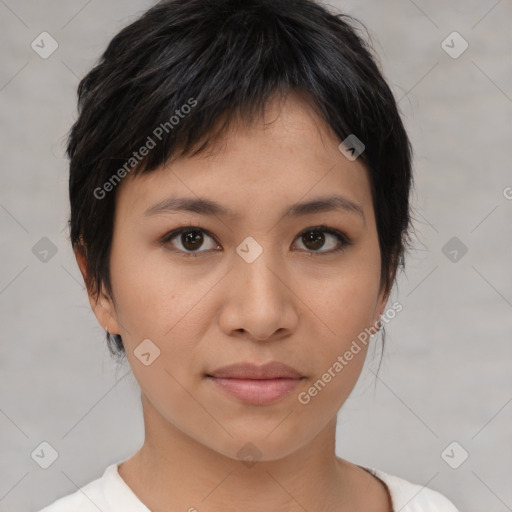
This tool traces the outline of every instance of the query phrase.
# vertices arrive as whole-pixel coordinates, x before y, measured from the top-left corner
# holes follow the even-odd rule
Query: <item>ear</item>
[[[86,255],[83,249],[76,247],[73,251],[86,286],[89,300],[91,307],[100,325],[111,334],[120,334],[119,324],[117,314],[112,299],[103,292],[103,287],[96,293],[89,279],[88,272]]]

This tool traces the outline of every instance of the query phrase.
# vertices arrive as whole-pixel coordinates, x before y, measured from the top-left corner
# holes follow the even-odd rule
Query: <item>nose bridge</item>
[[[258,242],[252,237],[247,237],[236,249],[238,257],[234,267],[235,273],[235,279],[239,282],[242,293],[250,294],[253,301],[279,301],[279,292],[283,285],[277,277],[278,269],[280,265],[275,256],[276,251],[273,251],[269,246],[268,239],[265,249],[262,241]]]

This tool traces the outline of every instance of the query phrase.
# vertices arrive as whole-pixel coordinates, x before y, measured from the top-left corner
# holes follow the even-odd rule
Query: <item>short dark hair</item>
[[[396,277],[397,269],[404,266],[404,254],[409,244],[411,169],[412,149],[391,91],[381,73],[370,46],[359,33],[350,15],[332,12],[313,0],[174,0],[159,2],[114,36],[96,65],[81,81],[78,88],[78,118],[69,132],[67,151],[70,162],[69,192],[71,211],[69,223],[71,245],[86,256],[88,271],[87,287],[97,296],[103,288],[113,298],[109,266],[117,182],[129,172],[133,175],[150,172],[174,158],[200,153],[222,134],[235,119],[250,121],[264,112],[265,105],[271,98],[293,92],[301,93],[342,141],[352,133],[366,146],[360,157],[369,171],[381,256],[381,284],[389,294]],[[121,336],[106,334],[111,355],[124,356],[125,352]],[[150,145],[150,138],[155,144],[151,150],[134,156],[137,149]]]

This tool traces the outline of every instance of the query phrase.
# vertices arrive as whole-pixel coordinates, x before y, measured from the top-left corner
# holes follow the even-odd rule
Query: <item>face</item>
[[[212,153],[179,159],[147,175],[126,178],[118,188],[110,265],[114,300],[90,301],[100,324],[123,338],[128,360],[152,416],[217,452],[235,459],[240,449],[249,441],[258,448],[262,460],[275,460],[290,454],[315,438],[333,419],[354,387],[362,368],[368,345],[359,343],[360,351],[339,368],[340,361],[361,332],[375,323],[386,304],[380,285],[380,254],[368,174],[360,160],[349,161],[338,149],[339,140],[299,97],[288,96],[285,104],[269,103],[266,119],[249,127],[240,125],[230,131]],[[267,403],[251,403],[230,393],[206,375],[226,365],[248,362],[260,365],[273,361],[283,362],[297,370],[302,378],[292,383],[292,389]],[[214,201],[226,211],[195,212],[165,207],[165,201],[181,199]],[[336,196],[342,199],[333,207],[298,209],[297,205]],[[311,390],[320,378],[323,384]]]

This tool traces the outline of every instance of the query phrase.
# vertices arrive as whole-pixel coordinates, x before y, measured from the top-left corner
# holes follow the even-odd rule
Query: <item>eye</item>
[[[189,226],[174,230],[166,234],[159,242],[164,245],[171,243],[176,249],[176,252],[180,252],[185,256],[190,256],[194,257],[206,252],[218,249],[220,246],[212,235],[204,229],[193,226]],[[324,225],[307,228],[296,237],[306,247],[304,250],[309,251],[311,256],[330,254],[343,250],[347,246],[351,245],[352,241],[342,232]],[[205,238],[211,240],[210,246],[203,250],[199,250],[204,244]],[[327,244],[328,250],[319,251],[319,249]]]
[[[305,251],[310,251],[312,256],[331,254],[343,250],[347,246],[351,245],[352,241],[342,232],[324,225],[311,227],[303,231],[297,238],[306,247]],[[327,244],[328,250],[319,251],[318,249],[326,245],[326,239],[328,242],[330,238],[331,242]]]
[[[167,234],[161,239],[161,243],[164,244],[170,243],[176,246],[172,241],[175,239],[178,246],[177,251],[183,253],[187,256],[197,256],[201,253],[207,252],[209,250],[213,250],[217,247],[219,247],[212,235],[210,235],[205,229],[189,226],[172,231]],[[204,243],[205,236],[215,242],[205,249],[207,250],[197,251]]]

